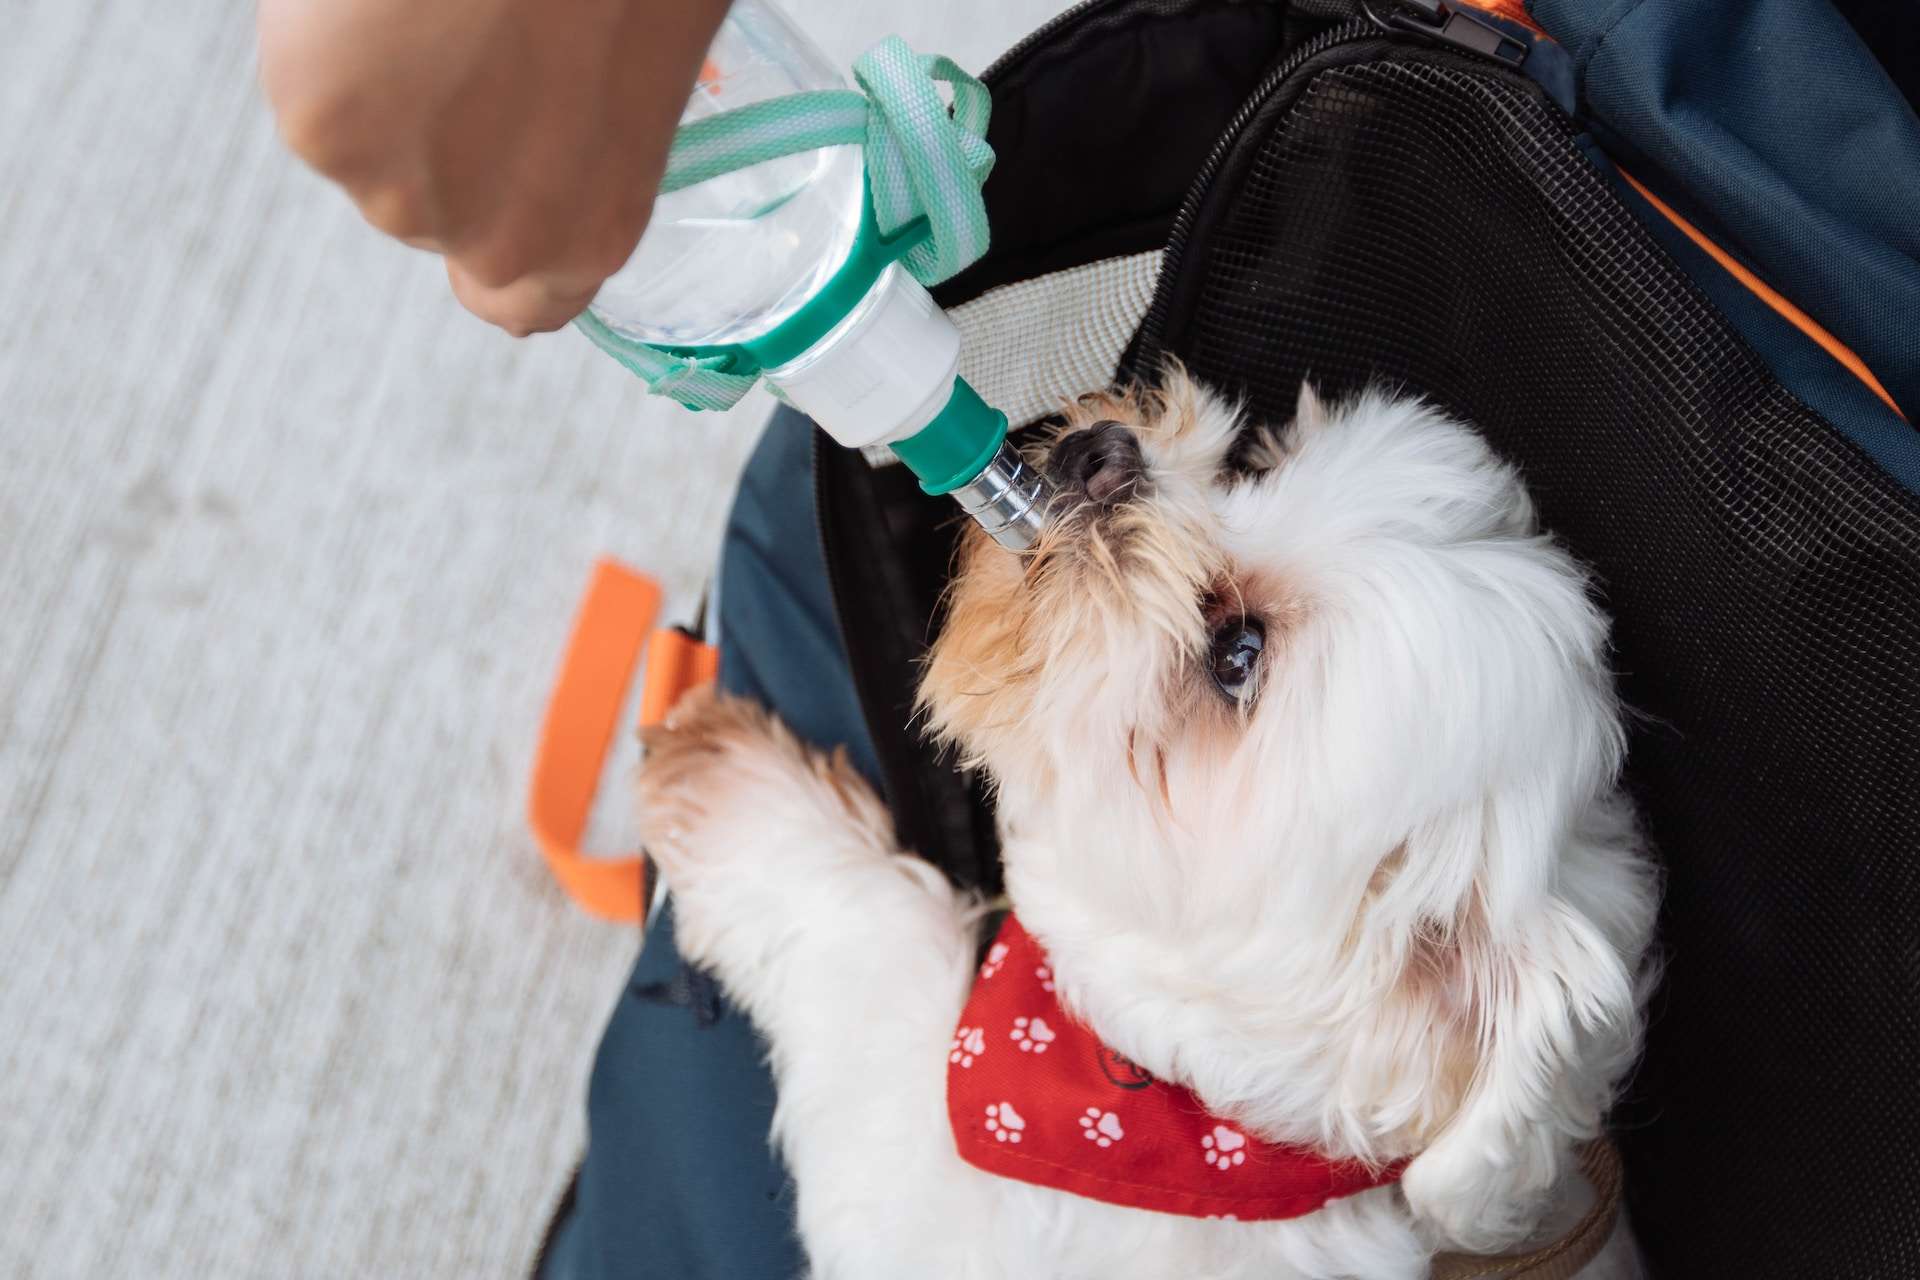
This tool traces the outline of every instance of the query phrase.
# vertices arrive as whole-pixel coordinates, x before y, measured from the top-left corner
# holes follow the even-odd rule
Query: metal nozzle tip
[[[1026,551],[1036,545],[1046,524],[1052,493],[1051,484],[1009,444],[1003,442],[985,468],[972,480],[951,491],[953,497],[996,542],[1013,551]]]

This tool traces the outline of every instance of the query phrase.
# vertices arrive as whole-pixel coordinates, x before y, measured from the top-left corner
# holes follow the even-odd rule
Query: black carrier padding
[[[881,782],[902,844],[941,866],[958,884],[997,894],[1001,883],[997,841],[980,779],[960,776],[924,742],[914,702],[921,660],[932,636],[964,514],[949,498],[928,498],[905,466],[871,468],[858,453],[843,449],[816,430],[815,477],[823,543],[850,668],[883,775]]]
[[[935,292],[943,306],[957,305],[993,287],[1110,257],[1160,249],[1202,159],[1300,22],[1286,18],[1286,5],[1262,0],[1107,0],[1074,12],[1008,52],[983,77],[994,95],[988,138],[997,160],[984,189],[993,227],[990,253]]]
[[[1525,80],[1485,64],[1405,46],[1282,85],[1242,131],[1166,260],[1157,311],[1133,358],[1146,371],[1164,349],[1206,381],[1246,395],[1255,416],[1287,419],[1303,376],[1338,395],[1372,381],[1420,392],[1480,427],[1525,472],[1546,524],[1597,572],[1614,628],[1623,695],[1644,717],[1633,734],[1628,776],[1668,875],[1661,930],[1667,965],[1642,1068],[1619,1117],[1633,1219],[1658,1278],[1911,1280],[1920,1274],[1920,503],[1784,388],[1619,201],[1579,147],[1571,124]]]
[[[1915,110],[1920,112],[1920,5],[1911,0],[1832,0],[1834,8],[1844,16]]]

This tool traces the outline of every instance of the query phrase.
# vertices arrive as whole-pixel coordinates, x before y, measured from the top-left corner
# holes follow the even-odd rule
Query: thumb
[[[530,274],[499,286],[483,285],[454,259],[447,259],[447,274],[455,298],[471,313],[517,337],[560,329],[585,309],[598,291],[601,280],[588,282],[578,277],[567,278],[550,274]]]

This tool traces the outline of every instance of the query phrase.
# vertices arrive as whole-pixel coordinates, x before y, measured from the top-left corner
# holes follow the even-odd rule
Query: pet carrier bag
[[[1252,420],[1285,421],[1303,377],[1335,396],[1377,382],[1420,393],[1480,428],[1525,473],[1545,524],[1594,570],[1615,627],[1616,666],[1635,719],[1628,778],[1666,873],[1661,942],[1665,968],[1641,1066],[1615,1119],[1632,1220],[1654,1277],[1907,1279],[1920,1274],[1920,437],[1901,412],[1920,406],[1920,121],[1848,17],[1891,49],[1903,38],[1892,6],[1839,8],[1822,0],[1275,0],[1091,0],[1029,37],[987,71],[997,165],[984,189],[994,236],[988,255],[935,292],[965,334],[962,375],[1022,427],[1043,423],[1063,399],[1182,360],[1199,379],[1245,397]],[[918,739],[911,714],[916,665],[933,628],[959,524],[904,471],[816,441],[812,500],[789,511],[801,551],[773,532],[755,477],[798,462],[795,426],[778,420],[749,476],[720,583],[722,668],[815,736],[850,740],[891,803],[901,837],[965,885],[999,888],[991,815],[982,789]],[[648,999],[677,1001],[724,1028],[729,1016],[692,974],[667,977],[652,937],[652,982],[621,1004],[597,1069],[583,1204],[603,1178],[675,1180],[705,1152],[639,1117],[706,1105],[652,1091],[645,1073],[669,1065],[697,1091],[702,1073],[646,1058]],[[757,1165],[734,1184],[736,1230],[661,1231],[634,1207],[574,1213],[559,1231],[593,1238],[576,1256],[677,1259],[671,1274],[762,1275],[745,1239],[786,1212]],[[781,555],[787,573],[820,577],[755,602]]]

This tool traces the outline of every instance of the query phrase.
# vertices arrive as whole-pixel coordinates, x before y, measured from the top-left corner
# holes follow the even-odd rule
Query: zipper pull
[[[1511,67],[1518,67],[1527,57],[1528,47],[1466,8],[1443,0],[1362,0],[1361,7],[1367,18],[1384,31],[1405,31],[1493,59]]]

